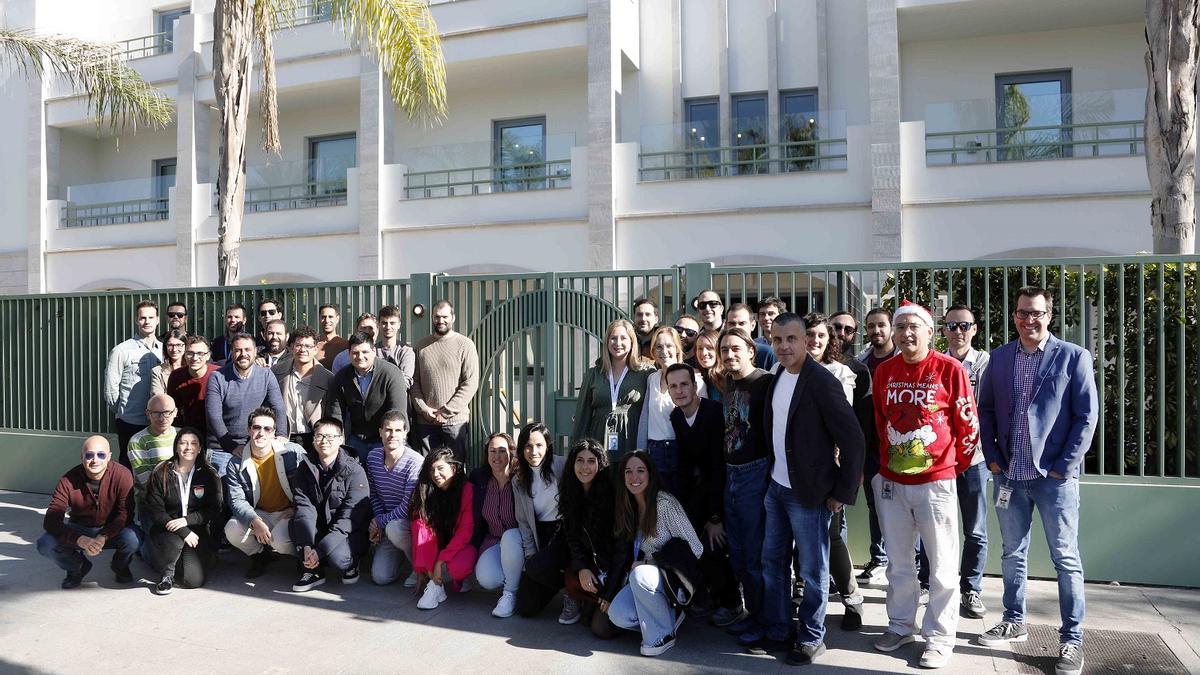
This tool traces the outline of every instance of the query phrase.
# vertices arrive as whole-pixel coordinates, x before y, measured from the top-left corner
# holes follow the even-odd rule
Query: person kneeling
[[[675,632],[685,616],[684,607],[691,601],[691,590],[699,584],[698,559],[704,550],[683,508],[673,496],[659,489],[659,477],[648,454],[640,449],[624,455],[616,473],[623,480],[616,499],[615,530],[618,540],[613,569],[608,578],[600,605],[614,625],[631,630],[640,629],[642,637],[641,655],[658,656],[674,646]]]
[[[295,514],[291,522],[291,535],[301,559],[301,575],[291,589],[297,592],[305,592],[325,582],[325,565],[331,565],[341,572],[344,585],[356,583],[359,577],[358,562],[369,549],[368,531],[371,514],[367,476],[360,463],[351,457],[342,446],[343,432],[341,423],[332,418],[323,418],[314,425],[314,449],[297,470],[294,488]]]
[[[594,635],[605,639],[614,637],[618,632],[603,611],[597,611],[601,591],[611,565],[613,550],[614,488],[607,454],[598,441],[585,438],[575,443],[567,457],[566,468],[561,479],[560,506],[563,534],[568,553],[568,562],[564,577],[565,592],[575,600]]]
[[[447,599],[446,586],[459,591],[463,580],[472,573],[476,560],[476,550],[470,543],[474,531],[473,508],[473,491],[468,488],[461,466],[454,458],[454,451],[446,446],[432,450],[425,459],[411,509],[413,556],[413,566],[418,578],[416,592],[420,594],[418,609],[434,609]]]
[[[151,564],[163,575],[153,591],[160,595],[169,594],[177,583],[182,587],[195,588],[203,586],[206,580],[205,568],[211,565],[211,545],[208,534],[208,525],[220,517],[222,492],[220,480],[205,458],[203,444],[199,432],[192,428],[184,428],[175,436],[172,457],[158,464],[147,481],[145,504],[150,525],[147,533],[151,555]]]

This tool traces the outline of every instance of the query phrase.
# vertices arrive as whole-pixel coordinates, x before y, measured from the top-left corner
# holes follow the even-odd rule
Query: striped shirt
[[[129,460],[134,477],[135,501],[139,510],[143,507],[147,483],[152,471],[159,463],[172,457],[173,453],[173,444],[178,430],[173,426],[159,436],[153,435],[149,427],[138,432],[130,439],[128,447]]]
[[[1044,354],[1045,340],[1033,351],[1028,353],[1019,342],[1014,358],[1011,417],[1010,461],[1005,473],[1009,480],[1033,480],[1041,476],[1033,462],[1029,425],[1028,412],[1037,376]]]
[[[480,547],[481,552],[498,543],[505,531],[518,527],[515,513],[513,489],[513,480],[508,480],[502,488],[493,475],[489,480],[482,510],[482,514],[487,526],[487,533]]]
[[[405,448],[401,456],[390,470],[386,467],[383,446],[377,446],[368,453],[367,466],[368,482],[374,520],[378,527],[383,528],[392,520],[408,520],[410,500],[417,484],[423,460],[422,456],[410,448]]]

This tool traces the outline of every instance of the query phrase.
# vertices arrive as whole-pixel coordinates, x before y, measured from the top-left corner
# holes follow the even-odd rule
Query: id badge
[[[884,480],[882,483],[882,498],[886,500],[891,500],[893,497],[893,482]]]
[[[609,432],[607,435],[607,451],[610,453],[615,453],[619,451],[619,434],[615,432]]]
[[[1000,486],[995,505],[999,509],[1006,509],[1008,508],[1013,490],[1010,486]]]

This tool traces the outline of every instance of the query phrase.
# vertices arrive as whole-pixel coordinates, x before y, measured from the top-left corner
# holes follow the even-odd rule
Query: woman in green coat
[[[603,340],[605,347],[597,364],[587,371],[580,389],[574,418],[573,441],[590,438],[599,442],[614,460],[628,451],[636,448],[638,425],[648,375],[653,369],[644,364],[638,352],[638,345],[632,324],[624,319],[617,319],[607,326]]]

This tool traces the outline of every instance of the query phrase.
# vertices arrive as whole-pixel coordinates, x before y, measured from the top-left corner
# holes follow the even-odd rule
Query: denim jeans
[[[764,536],[764,500],[769,480],[769,466],[767,457],[740,465],[727,465],[727,479],[724,500],[725,516],[724,520],[731,565],[735,576],[742,586],[745,607],[756,621],[763,622],[763,581],[762,552]]]
[[[984,462],[970,467],[956,478],[956,482],[962,529],[964,538],[959,576],[960,592],[965,593],[969,591],[982,592],[981,583],[987,559],[987,498],[987,483],[991,475]],[[922,544],[920,548],[920,580],[922,588],[928,588],[928,561]]]
[[[614,625],[630,630],[640,630],[643,645],[652,646],[661,643],[665,637],[674,633],[677,614],[666,595],[660,569],[652,564],[641,564],[630,572],[628,582],[617,594],[610,605],[608,615]]]
[[[522,540],[519,528],[513,528],[505,531],[498,543],[486,549],[480,554],[475,571],[476,579],[484,589],[494,589],[503,587],[502,591],[516,594],[525,562]]]
[[[1033,509],[1037,507],[1045,532],[1049,550],[1057,575],[1061,621],[1060,640],[1064,643],[1081,644],[1083,635],[1081,625],[1085,614],[1084,575],[1077,544],[1079,515],[1079,479],[1059,480],[1047,477],[1024,481],[1015,481],[1000,474],[994,476],[993,494],[997,496],[1005,485],[1012,487],[1008,508],[996,508],[1003,542],[1002,570],[1004,583],[1004,620],[1024,624],[1027,557],[1030,540]]]
[[[829,579],[829,531],[832,513],[823,506],[808,508],[800,504],[791,489],[772,480],[765,495],[765,536],[762,553],[764,588],[764,622],[769,638],[780,640],[786,638],[790,622],[789,609],[791,594],[789,575],[793,542],[799,558],[799,576],[811,592],[805,592],[800,606],[796,644],[815,646],[823,641]]]
[[[380,445],[380,440],[365,440],[353,435],[346,436],[346,446],[352,449],[355,457],[364,468],[366,469],[367,455],[372,446]]]
[[[228,465],[232,458],[232,454],[221,450],[209,449],[209,463],[219,478],[224,478]]]
[[[371,574],[373,582],[378,585],[387,585],[394,582],[399,577],[401,556],[405,557],[411,564],[412,558],[411,525],[409,520],[402,518],[388,522],[384,529],[384,535],[376,545],[371,567]]]
[[[52,560],[63,570],[69,573],[78,573],[87,555],[74,543],[64,544],[53,535],[47,532],[38,539],[36,545],[38,552],[43,556]],[[107,540],[104,549],[115,549],[111,564],[113,570],[124,569],[128,567],[140,544],[138,535],[134,527],[128,525],[115,536]],[[83,526],[67,522],[65,527],[80,535],[96,537],[104,528]]]
[[[870,561],[886,567],[888,557],[882,532],[879,522],[874,493],[871,487],[873,477],[878,473],[864,474],[864,493],[868,515],[868,522],[870,538],[870,545],[869,549]]]
[[[653,463],[659,474],[662,488],[674,495],[678,482],[678,443],[674,440],[660,440],[648,439],[647,444],[647,450]]]

